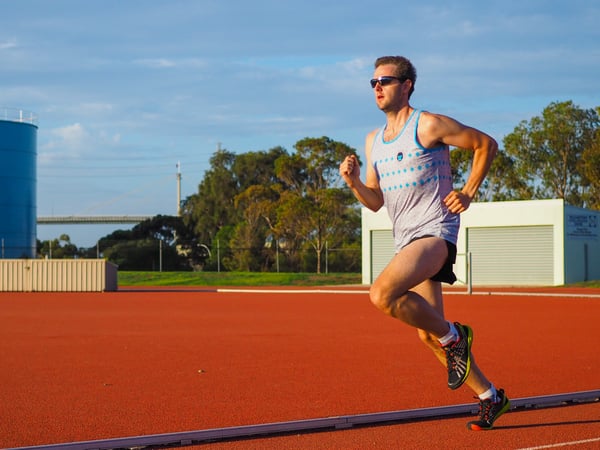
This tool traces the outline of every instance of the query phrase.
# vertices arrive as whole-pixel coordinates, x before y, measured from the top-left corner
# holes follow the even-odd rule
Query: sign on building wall
[[[599,237],[599,226],[598,215],[594,214],[567,214],[566,221],[566,226],[567,238],[576,239],[592,239],[597,240]]]

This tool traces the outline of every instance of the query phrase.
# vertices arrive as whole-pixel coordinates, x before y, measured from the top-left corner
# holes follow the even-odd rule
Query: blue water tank
[[[36,176],[37,150],[37,120],[32,113],[14,109],[0,108],[0,235],[1,251],[0,258],[36,258],[36,243],[37,209],[36,198],[37,180]]]

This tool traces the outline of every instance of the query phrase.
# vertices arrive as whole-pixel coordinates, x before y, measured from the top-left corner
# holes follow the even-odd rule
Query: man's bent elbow
[[[490,137],[490,141],[488,147],[488,157],[491,162],[494,159],[497,154],[498,150],[498,144],[496,140]]]
[[[384,205],[384,201],[382,197],[377,197],[375,198],[366,198],[361,200],[361,203],[367,208],[374,212],[376,212],[380,210]]]
[[[380,191],[376,196],[376,200],[373,202],[373,206],[371,209],[375,212],[379,211],[384,205],[384,200],[383,195]]]
[[[370,207],[369,210],[370,208],[373,212],[377,212],[383,207],[384,203],[382,202],[375,204]]]

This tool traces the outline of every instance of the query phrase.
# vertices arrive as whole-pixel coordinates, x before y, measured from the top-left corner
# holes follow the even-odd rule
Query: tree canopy
[[[588,207],[594,200],[590,198],[589,187],[597,184],[592,163],[597,145],[597,132],[600,121],[597,111],[593,109],[583,109],[569,101],[552,103],[543,110],[542,115],[520,123],[513,132],[505,137],[504,144],[507,154],[514,158],[515,175],[526,182],[533,199],[562,198],[570,205]]]
[[[303,262],[299,254],[309,246],[315,253],[317,273],[321,271],[321,258],[326,242],[332,245],[346,245],[349,237],[356,239],[356,233],[348,233],[348,228],[356,230],[359,219],[353,196],[347,189],[342,189],[338,171],[339,161],[347,154],[356,151],[345,144],[323,137],[319,138],[306,138],[296,143],[294,154],[290,154],[279,146],[267,152],[254,152],[238,155],[225,151],[218,152],[211,161],[212,166],[199,186],[198,193],[186,200],[184,211],[184,223],[193,224],[196,234],[215,247],[214,240],[219,238],[219,244],[237,249],[224,259],[229,267],[238,270],[263,270],[273,265],[276,251],[286,255],[289,269],[301,270]]]
[[[599,209],[600,205],[600,118],[598,109],[583,109],[568,101],[560,103],[552,103],[544,109],[541,115],[519,123],[513,132],[504,137],[504,149],[500,149],[492,164],[490,171],[478,193],[476,201],[495,201],[562,198],[569,205]],[[465,182],[469,172],[472,156],[468,150],[456,149],[451,154],[455,186],[459,188]]]

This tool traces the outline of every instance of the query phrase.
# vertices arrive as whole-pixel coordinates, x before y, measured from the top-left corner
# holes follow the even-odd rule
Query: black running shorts
[[[436,281],[443,282],[449,284],[453,284],[457,279],[453,271],[453,266],[456,260],[457,249],[455,245],[449,241],[445,241],[447,246],[448,252],[448,256],[443,266],[439,272],[430,279]]]

